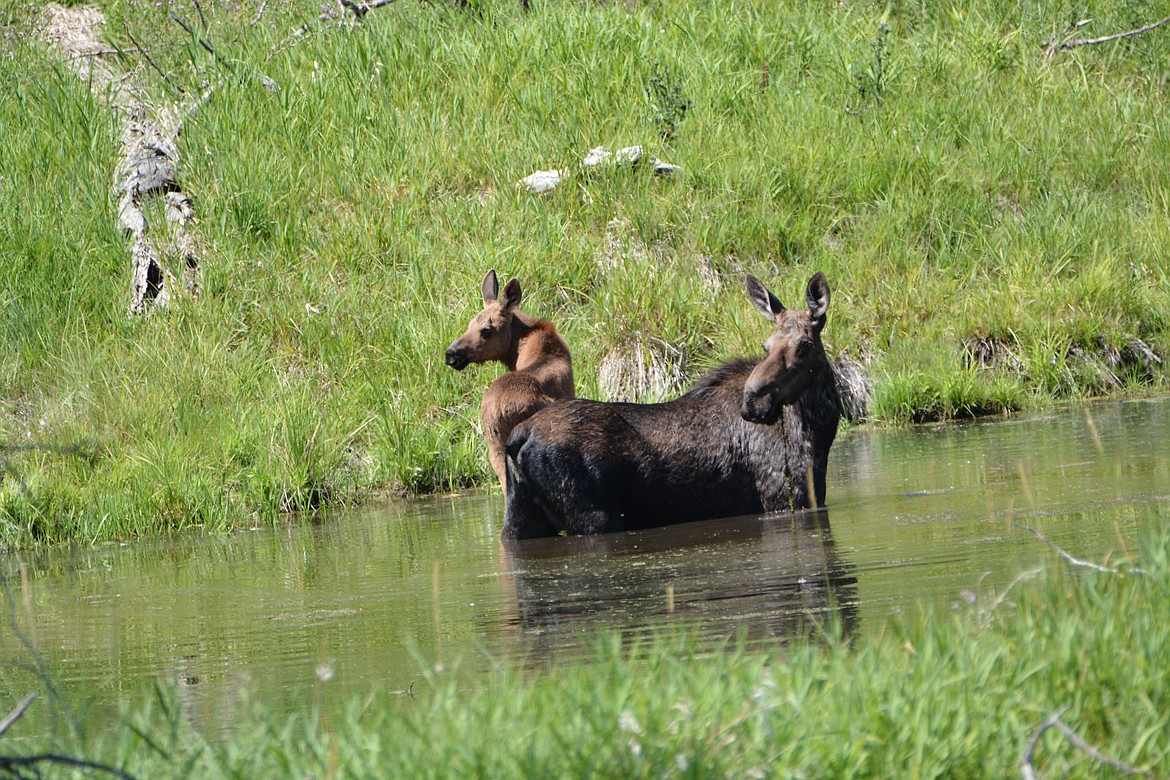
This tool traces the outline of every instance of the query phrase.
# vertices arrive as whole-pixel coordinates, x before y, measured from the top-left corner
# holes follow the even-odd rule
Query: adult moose
[[[489,461],[506,493],[504,449],[514,426],[555,400],[574,397],[574,386],[569,348],[551,322],[517,311],[523,294],[517,278],[509,281],[500,295],[498,278],[493,268],[486,274],[481,285],[484,309],[470,321],[465,333],[453,342],[445,351],[445,363],[460,372],[469,364],[499,360],[509,371],[495,379],[485,393],[481,403],[481,422],[489,453]]]
[[[714,518],[824,505],[827,456],[835,438],[840,412],[834,374],[820,341],[831,293],[823,273],[817,272],[809,282],[805,294],[808,310],[789,310],[751,274],[746,277],[747,294],[758,310],[776,323],[761,360],[735,360],[713,370],[680,398],[661,404],[606,403],[584,400],[565,401],[545,408],[515,428],[507,446],[507,497],[504,540],[554,535],[562,531],[577,536]]]

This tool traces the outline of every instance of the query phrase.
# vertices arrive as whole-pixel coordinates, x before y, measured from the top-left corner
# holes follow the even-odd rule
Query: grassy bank
[[[5,0],[0,60],[0,465],[0,548],[270,521],[282,510],[348,501],[382,490],[431,491],[492,482],[476,422],[480,395],[498,368],[455,373],[442,365],[441,352],[478,308],[478,282],[489,267],[523,280],[526,310],[554,320],[573,348],[579,395],[601,397],[599,374],[660,376],[649,395],[670,396],[723,358],[756,353],[768,326],[744,300],[740,275],[749,270],[792,303],[813,271],[825,270],[834,293],[826,337],[832,351],[860,361],[874,380],[868,419],[883,422],[959,417],[1136,388],[1164,388],[1170,329],[1167,283],[1170,126],[1166,114],[1170,35],[1164,31],[1043,56],[1040,44],[1087,14],[1095,35],[1129,29],[1160,16],[1150,3],[1103,4],[1088,14],[1068,3],[862,4],[749,3],[708,9],[671,1],[643,4],[539,3],[525,16],[514,3],[483,2],[476,13],[407,1],[370,12],[361,26],[318,21],[316,3],[163,5],[127,0],[106,2],[107,35],[160,101],[216,90],[183,124],[180,183],[194,201],[204,255],[200,295],[130,318],[128,257],[111,192],[120,117],[32,36],[37,9]],[[638,144],[684,171],[663,179],[635,169],[576,175],[551,194],[532,197],[513,184],[536,169],[573,168],[591,147]],[[167,16],[168,10],[201,32],[197,41]],[[289,40],[289,31],[309,21],[309,35]]]
[[[666,638],[625,651],[616,637],[601,643],[590,662],[548,671],[499,670],[485,680],[427,667],[409,696],[376,693],[336,711],[276,718],[259,703],[246,703],[224,715],[235,725],[230,737],[207,740],[185,724],[179,703],[170,696],[126,710],[122,726],[56,744],[59,749],[121,767],[140,777],[852,777],[1014,777],[1027,756],[1040,777],[1120,777],[1054,727],[1035,737],[1052,715],[1103,755],[1163,777],[1170,771],[1170,629],[1163,614],[1170,583],[1170,547],[1163,541],[1132,560],[1143,574],[1122,563],[1113,575],[1067,566],[1053,554],[1046,578],[1018,583],[1006,592],[986,592],[956,614],[890,625],[885,632],[850,643],[838,640],[762,652],[698,650],[686,639]],[[30,754],[50,744],[38,724],[45,710],[31,712],[9,736],[9,755]]]

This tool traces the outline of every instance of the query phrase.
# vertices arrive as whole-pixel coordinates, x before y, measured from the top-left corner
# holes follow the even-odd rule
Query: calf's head
[[[830,299],[829,288],[824,273],[818,272],[809,281],[805,294],[808,310],[789,310],[758,280],[750,274],[746,276],[746,290],[755,307],[765,316],[774,321],[775,327],[764,346],[766,356],[755,368],[745,383],[741,416],[750,422],[770,425],[778,419],[785,404],[793,403],[822,373],[827,365],[821,338]]]
[[[512,346],[512,330],[513,314],[522,297],[519,281],[514,278],[507,283],[501,296],[495,270],[490,270],[485,276],[481,286],[484,304],[484,309],[471,320],[465,333],[453,342],[445,351],[445,363],[456,370],[462,370],[471,363],[480,363],[493,360],[503,360],[508,354]]]

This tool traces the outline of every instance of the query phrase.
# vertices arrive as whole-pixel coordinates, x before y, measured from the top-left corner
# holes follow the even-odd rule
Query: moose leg
[[[506,515],[501,537],[504,541],[553,536],[559,532],[549,521],[548,515],[530,485],[522,480],[517,480],[515,472],[516,466],[514,462],[509,467],[507,476],[510,483],[506,489]]]
[[[522,418],[515,411],[512,397],[516,393],[508,391],[512,384],[508,381],[515,374],[508,374],[496,380],[484,395],[481,406],[481,422],[488,450],[489,462],[500,483],[502,491],[507,495],[507,487],[505,467],[505,448],[511,431]]]
[[[481,405],[481,419],[485,438],[488,446],[489,460],[505,494],[508,492],[505,469],[505,449],[512,429],[550,403],[552,399],[542,394],[536,380],[526,374],[513,372],[501,376],[490,385],[483,398]]]
[[[507,490],[504,449],[510,429],[501,431],[500,421],[483,419],[483,429],[488,449],[489,462],[499,481],[506,497]]]
[[[504,541],[553,536],[560,532],[562,526],[554,521],[556,507],[549,506],[549,502],[556,503],[556,497],[546,495],[542,488],[542,466],[546,452],[540,441],[540,433],[534,433],[531,423],[520,423],[512,433],[506,449],[506,511],[504,525],[501,536]],[[530,469],[536,469],[536,482]]]

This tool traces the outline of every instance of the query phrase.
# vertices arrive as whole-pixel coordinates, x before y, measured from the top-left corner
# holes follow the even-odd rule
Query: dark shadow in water
[[[584,537],[556,537],[513,542],[503,548],[505,602],[510,602],[498,624],[486,627],[490,633],[519,632],[529,653],[541,659],[579,651],[601,630],[618,630],[629,640],[668,626],[682,626],[707,642],[744,636],[748,642],[820,635],[833,623],[843,637],[853,633],[858,624],[857,582],[851,565],[837,553],[830,530],[828,510],[815,511],[737,517],[630,532]]]

